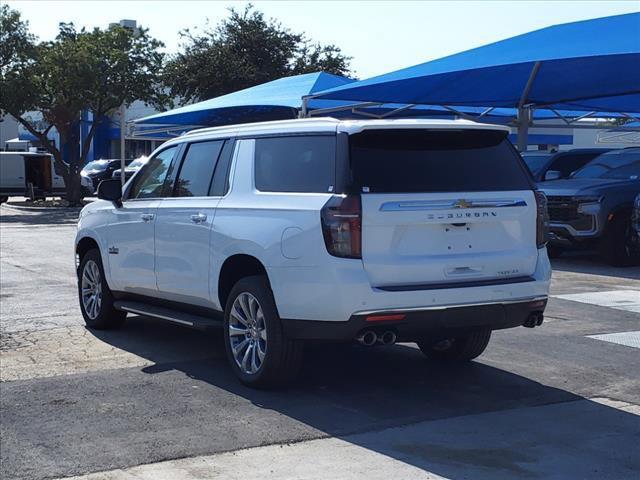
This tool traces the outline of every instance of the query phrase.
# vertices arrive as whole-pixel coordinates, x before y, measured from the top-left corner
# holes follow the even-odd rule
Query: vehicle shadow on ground
[[[564,390],[547,386],[519,375],[477,362],[460,366],[445,366],[430,362],[412,345],[366,348],[355,345],[317,345],[306,348],[304,365],[299,380],[289,388],[269,391],[249,389],[238,382],[225,362],[222,332],[203,333],[160,323],[149,329],[149,318],[132,317],[123,331],[93,333],[101,340],[155,362],[141,370],[150,375],[160,375],[177,370],[190,378],[249,401],[258,412],[251,422],[241,418],[229,420],[219,432],[212,432],[186,418],[180,421],[205,443],[211,435],[239,435],[256,428],[256,438],[270,427],[267,415],[276,412],[325,434],[447,478],[493,479],[552,475],[556,478],[622,478],[640,469],[637,453],[637,434],[640,429],[640,417],[584,398]],[[413,427],[410,433],[396,429],[379,432],[381,428],[412,424],[420,421],[432,422]],[[292,440],[274,427],[269,443],[285,443]],[[467,417],[484,413],[489,415]]]
[[[636,280],[640,280],[640,266],[626,267],[615,267],[608,264],[594,252],[584,251],[586,252],[568,252],[557,258],[551,260],[553,270],[558,271],[588,274]]]
[[[0,224],[24,224],[25,226],[44,225],[75,225],[78,220],[80,209],[58,209],[54,210],[30,211],[16,209],[4,206],[0,208]]]

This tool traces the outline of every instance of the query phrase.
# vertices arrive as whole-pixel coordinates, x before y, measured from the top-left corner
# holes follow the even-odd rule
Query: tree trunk
[[[65,182],[66,194],[66,198],[70,206],[77,206],[81,205],[82,196],[80,172],[82,168],[80,164],[80,158],[79,143],[80,139],[79,130],[79,125],[75,122],[63,131],[59,130],[61,144],[60,149],[63,153],[63,157],[68,165],[67,172],[63,177]]]
[[[70,206],[80,206],[83,198],[82,190],[81,181],[80,175],[67,174],[63,177],[65,182],[66,192],[66,199]]]

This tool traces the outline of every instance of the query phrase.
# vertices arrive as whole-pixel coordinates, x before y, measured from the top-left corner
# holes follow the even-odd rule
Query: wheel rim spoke
[[[229,325],[229,335],[232,336],[242,336],[246,335],[250,331],[246,328],[241,328],[237,326],[231,325]]]
[[[242,312],[241,309],[239,309],[237,304],[234,304],[231,313],[232,318],[236,319],[240,323],[246,327],[248,327],[248,323],[246,318]]]
[[[248,348],[246,350],[242,360],[241,365],[244,371],[248,373],[252,373],[250,369],[249,370],[249,365],[248,363],[251,356],[254,345],[253,344],[249,344]]]

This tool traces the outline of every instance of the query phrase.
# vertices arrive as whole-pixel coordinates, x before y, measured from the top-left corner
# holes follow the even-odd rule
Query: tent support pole
[[[308,102],[309,98],[308,96],[304,96],[302,97],[302,101],[301,108],[299,114],[299,118],[305,118],[309,117],[308,106]]]
[[[531,107],[525,106],[532,87],[541,65],[541,61],[536,61],[533,66],[531,72],[521,96],[518,106],[518,150],[522,152],[526,151],[528,143],[528,129],[531,118]]]
[[[527,150],[528,142],[528,132],[530,120],[530,116],[531,110],[527,107],[519,107],[517,114],[518,125],[517,136],[517,144],[519,152],[523,152]]]

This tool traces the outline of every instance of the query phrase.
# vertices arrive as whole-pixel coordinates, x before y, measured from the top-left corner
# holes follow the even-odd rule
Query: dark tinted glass
[[[278,192],[310,192],[323,193],[333,191],[335,174],[335,136],[295,136],[291,137],[265,138],[256,140],[255,154],[255,178],[256,188],[261,191]]]
[[[549,170],[561,171],[562,178],[566,178],[586,164],[594,158],[599,155],[596,151],[592,153],[574,153],[560,154],[554,159],[549,167]]]
[[[174,196],[179,197],[207,196],[215,167],[224,141],[214,141],[190,144],[183,161],[175,184]]]
[[[129,193],[128,198],[158,198],[163,196],[163,188],[164,182],[171,167],[173,159],[177,150],[178,146],[173,146],[162,151],[148,161],[134,179],[134,183]]]
[[[600,178],[623,179],[636,179],[640,178],[640,149],[624,150],[611,152],[600,155],[575,173],[571,178]]]
[[[534,175],[540,172],[545,165],[553,154],[545,154],[531,153],[523,152],[522,155],[524,161],[527,166]]]
[[[442,131],[430,130],[370,130],[351,136],[350,141],[350,156],[354,187],[364,192],[396,192],[450,192],[516,190],[531,189],[529,175],[520,157],[509,143],[506,132],[470,130]]]
[[[214,178],[211,186],[210,193],[211,196],[223,196],[228,192],[229,186],[228,182],[229,172],[235,144],[235,139],[225,141],[214,174]]]

